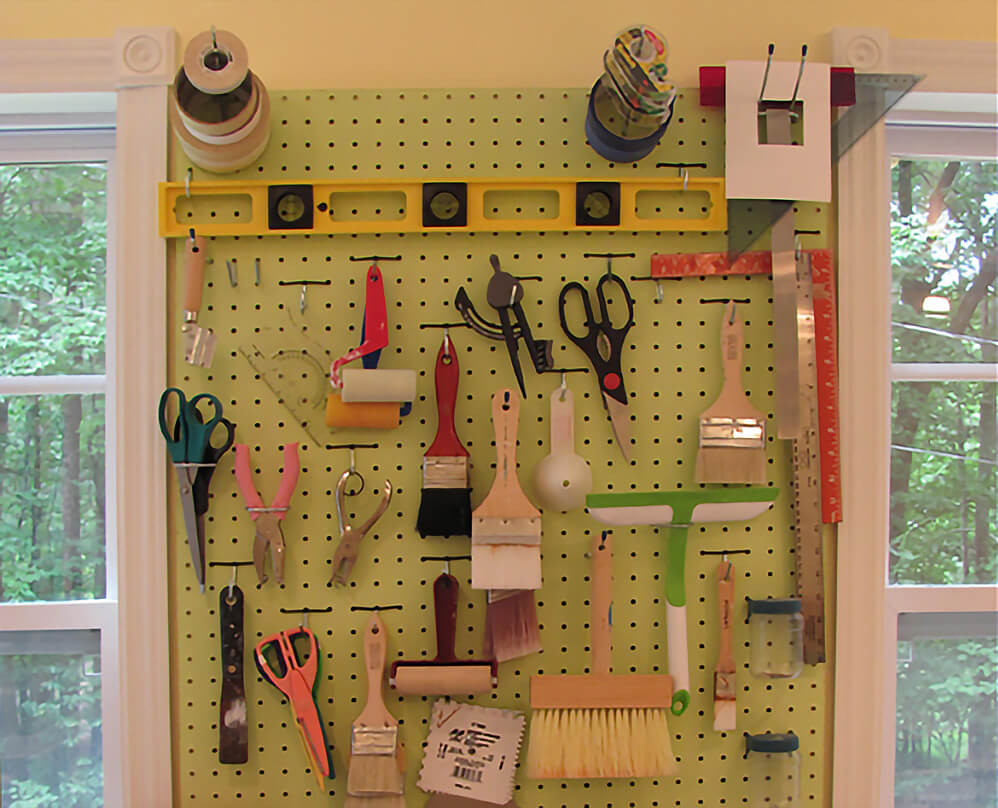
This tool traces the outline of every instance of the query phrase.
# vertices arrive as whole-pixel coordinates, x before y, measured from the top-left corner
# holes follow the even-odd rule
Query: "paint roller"
[[[587,509],[596,520],[608,526],[627,526],[646,525],[669,528],[667,557],[668,563],[666,585],[669,672],[675,683],[671,710],[676,715],[681,715],[690,703],[690,686],[687,635],[685,577],[685,560],[688,528],[695,523],[742,521],[753,518],[768,510],[779,494],[779,489],[760,486],[733,488],[593,494],[586,497]]]
[[[401,415],[408,412],[416,395],[417,373],[413,370],[378,369],[377,364],[381,352],[388,344],[387,310],[385,298],[383,276],[376,260],[367,270],[364,318],[361,344],[332,362],[330,378],[334,391],[328,394],[325,421],[327,426],[391,429],[399,426]],[[345,364],[361,358],[364,368],[343,368]]]

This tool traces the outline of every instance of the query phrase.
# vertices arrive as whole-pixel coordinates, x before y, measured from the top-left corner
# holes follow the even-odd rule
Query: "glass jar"
[[[751,767],[747,780],[748,808],[794,808],[800,804],[799,789],[799,738],[792,733],[782,734],[766,733],[745,736],[746,744],[745,756]]]
[[[798,598],[756,600],[747,597],[750,628],[750,670],[754,676],[765,678],[796,678],[803,668],[803,646],[802,642],[803,618],[801,611],[801,602]]]

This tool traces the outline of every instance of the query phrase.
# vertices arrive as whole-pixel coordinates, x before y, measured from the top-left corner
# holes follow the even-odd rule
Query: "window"
[[[995,694],[998,675],[998,604],[994,600],[998,554],[996,391],[998,384],[998,301],[995,290],[998,220],[998,169],[995,130],[900,126],[887,128],[891,160],[891,215],[892,335],[889,537],[887,604],[893,623],[896,650],[895,690],[894,808],[909,808],[944,802],[948,808],[981,808],[998,805],[998,701]]]
[[[0,458],[0,805],[104,806],[104,715],[117,709],[114,692],[103,685],[102,669],[117,666],[116,584],[113,530],[108,528],[108,492],[115,490],[106,465],[107,391],[108,190],[113,169],[114,132],[96,126],[90,129],[0,133]]]

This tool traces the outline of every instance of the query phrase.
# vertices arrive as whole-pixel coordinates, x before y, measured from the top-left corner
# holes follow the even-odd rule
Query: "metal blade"
[[[613,435],[619,446],[626,461],[631,462],[631,430],[629,405],[622,404],[604,393],[603,396],[604,404],[609,414]]]
[[[196,467],[174,464],[178,479],[185,527],[192,564],[201,592],[204,592],[205,580],[203,559],[204,555],[203,545],[198,527],[198,519],[195,508],[193,490],[193,482],[196,475]]]
[[[211,329],[201,327],[194,323],[187,323],[181,328],[185,338],[185,361],[189,364],[207,368],[211,367],[217,342],[217,337]]]
[[[513,369],[522,395],[525,399],[526,395],[523,375],[518,356],[518,341],[513,331],[509,317],[508,310],[504,307],[497,310],[501,321],[505,342]]]

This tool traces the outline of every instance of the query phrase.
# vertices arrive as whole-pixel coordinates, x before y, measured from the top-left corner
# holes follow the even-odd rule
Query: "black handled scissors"
[[[562,328],[568,338],[587,355],[598,378],[605,408],[609,414],[614,435],[625,458],[630,460],[630,415],[628,398],[622,374],[621,359],[627,333],[634,324],[633,301],[622,278],[609,270],[596,283],[596,295],[600,318],[596,319],[590,294],[581,283],[574,281],[567,283],[559,294],[559,315]],[[612,284],[618,288],[627,308],[627,320],[621,325],[615,325],[611,320],[607,300],[607,287]],[[566,316],[566,309],[569,299],[574,293],[581,301],[585,317],[585,333],[577,333],[570,328]],[[617,297],[611,290],[611,297]]]

